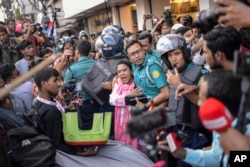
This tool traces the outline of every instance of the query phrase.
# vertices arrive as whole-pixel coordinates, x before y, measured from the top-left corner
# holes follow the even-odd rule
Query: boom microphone
[[[218,100],[214,98],[209,98],[200,106],[199,113],[200,119],[202,123],[205,128],[211,131],[222,132],[226,131],[229,127],[231,127],[232,120],[232,116],[229,111],[223,103]]]

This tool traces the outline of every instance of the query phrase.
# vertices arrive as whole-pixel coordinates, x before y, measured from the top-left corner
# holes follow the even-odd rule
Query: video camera
[[[11,53],[16,52],[20,52],[18,45],[14,37],[9,37],[9,43],[11,43],[7,46],[1,46],[6,49],[7,47],[8,52]]]
[[[241,100],[239,109],[238,114],[238,121],[236,127],[240,132],[244,134],[246,130],[246,126],[249,121],[249,119],[246,115],[250,108],[249,103],[250,105],[250,93],[249,95],[250,89],[250,52],[244,53],[240,53],[239,51],[235,51],[234,54],[234,62],[233,73],[234,75],[242,77],[241,86],[241,91],[242,95],[241,96]]]
[[[163,10],[165,10],[163,14],[165,19],[165,22],[169,24],[173,24],[173,19],[177,18],[176,17],[176,15],[173,15],[171,10],[171,6],[167,6],[163,8],[165,9]]]
[[[42,30],[41,24],[37,23],[34,23],[30,25],[34,26],[36,32],[37,30],[38,32],[38,35],[41,35],[39,33],[42,33],[43,29]]]
[[[194,22],[200,29],[202,33],[205,33],[213,29],[218,23],[218,19],[220,16],[221,15],[217,15],[215,12],[218,7],[222,6],[222,5],[217,3],[215,7],[207,10],[204,10],[198,13]],[[247,5],[250,5],[247,1],[248,0],[236,0]]]
[[[245,76],[249,76],[250,78],[250,52],[244,53],[245,54],[238,52],[240,51],[235,51],[234,54],[234,64],[233,73],[237,75]]]
[[[133,107],[131,111],[130,112],[132,116],[132,117],[129,121],[128,120],[126,125],[127,127],[127,131],[132,139],[138,137],[140,138],[149,133],[155,130],[162,129],[160,128],[165,128],[176,125],[176,117],[175,112],[169,110],[168,108],[164,107],[157,107],[151,111],[147,111],[147,109],[140,107]]]

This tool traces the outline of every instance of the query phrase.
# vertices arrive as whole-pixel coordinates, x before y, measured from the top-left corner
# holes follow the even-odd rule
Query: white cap
[[[173,25],[171,29],[172,30],[176,30],[184,25],[181,25],[183,24],[177,23]]]

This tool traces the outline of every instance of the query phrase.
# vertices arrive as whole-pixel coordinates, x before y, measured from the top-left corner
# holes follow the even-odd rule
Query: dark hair
[[[45,54],[52,53],[52,51],[50,49],[46,48],[41,48],[40,52],[39,53],[39,57],[42,58],[43,58]]]
[[[123,64],[127,66],[127,68],[128,66],[130,70],[132,70],[132,66],[129,60],[127,59],[124,59],[120,60],[117,64],[117,66]]]
[[[140,33],[138,39],[139,40],[148,39],[149,43],[152,44],[153,39],[151,33],[147,31],[144,31]]]
[[[0,20],[0,25],[3,26],[7,25],[6,24],[5,22],[1,21]]]
[[[244,47],[248,49],[250,49],[250,28],[243,28],[238,32],[240,32],[241,40],[241,45]]]
[[[0,65],[0,73],[2,77],[2,78],[7,85],[8,80],[11,78],[12,74],[12,73],[16,68],[14,64],[8,63],[4,63]]]
[[[15,24],[15,20],[13,19],[8,19],[6,23],[7,25],[11,22],[14,22]]]
[[[131,46],[135,44],[139,44],[142,49],[142,45],[139,41],[135,40],[131,40],[133,41],[129,41],[127,44],[125,49],[126,51],[127,53],[127,51]]]
[[[2,25],[0,25],[0,32],[6,32],[4,33],[8,34],[6,27]]]
[[[191,30],[192,32],[192,28],[188,26],[181,26],[183,27],[178,27],[180,28],[176,29],[175,34],[180,34],[182,37],[187,31]]]
[[[37,58],[39,59],[33,59],[28,66],[28,70],[32,69],[33,68],[37,65],[43,61],[43,59],[41,58]]]
[[[76,47],[79,52],[81,56],[88,56],[91,48],[91,45],[89,41],[85,40],[81,41],[83,40],[80,40],[77,45]]]
[[[207,98],[212,97],[213,97],[221,101],[229,110],[233,116],[237,116],[238,115],[238,111],[241,99],[241,78],[232,74],[232,72],[228,70],[217,70],[207,74],[205,78],[208,84],[208,91]]]
[[[130,32],[126,32],[124,36],[127,38],[134,33]]]
[[[33,44],[32,43],[30,40],[26,40],[26,39],[22,41],[21,42],[18,46],[19,50],[23,50],[27,47]]]
[[[75,49],[74,43],[70,40],[71,41],[67,41],[63,42],[62,51],[64,51],[64,47],[65,49],[66,44],[71,44],[74,49]]]
[[[240,35],[240,33],[235,29],[231,27],[217,27],[212,30],[204,35],[203,39],[206,41],[207,45],[207,46],[212,52],[214,54],[218,51],[219,51],[223,52],[228,60],[233,61],[234,57],[234,52],[235,50],[239,50],[241,42]]]
[[[187,15],[183,17],[183,21],[184,21],[183,25],[185,26],[189,26],[193,24],[193,18],[189,15]]]
[[[46,68],[39,72],[34,76],[34,80],[39,90],[41,90],[41,85],[42,81],[46,81],[46,82],[53,76],[57,77],[60,76],[59,72],[53,68],[49,67],[47,68]]]

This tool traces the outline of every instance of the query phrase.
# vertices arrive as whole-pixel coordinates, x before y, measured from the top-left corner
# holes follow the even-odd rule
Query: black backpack
[[[55,159],[56,151],[51,142],[50,138],[44,135],[38,133],[34,128],[26,126],[22,127],[21,127],[9,130],[7,133],[8,139],[8,153],[13,166],[14,167],[56,167],[60,165],[55,164]]]

